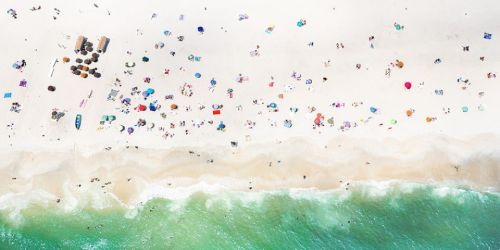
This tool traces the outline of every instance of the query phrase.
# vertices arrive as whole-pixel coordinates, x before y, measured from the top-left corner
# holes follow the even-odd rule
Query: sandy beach
[[[23,208],[30,203],[57,204],[68,209],[113,207],[117,204],[133,207],[155,198],[182,199],[196,192],[215,194],[231,191],[253,192],[296,189],[337,190],[348,193],[351,185],[358,183],[408,182],[467,188],[487,192],[498,192],[500,187],[500,80],[500,41],[499,4],[492,0],[472,4],[468,1],[358,1],[354,4],[347,1],[217,1],[213,0],[188,2],[113,0],[109,1],[79,2],[56,0],[46,2],[2,0],[0,47],[3,51],[0,66],[0,209]],[[77,44],[80,36],[90,43]]]

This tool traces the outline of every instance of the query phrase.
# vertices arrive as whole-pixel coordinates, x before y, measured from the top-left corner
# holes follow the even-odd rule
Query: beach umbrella
[[[201,74],[199,73],[195,73],[195,77],[198,78],[202,77],[201,76]]]
[[[144,98],[150,97],[149,96],[150,94],[146,91],[143,91],[142,94]]]
[[[78,63],[82,63],[84,61],[80,58],[77,58],[75,61]]]
[[[79,75],[83,78],[87,78],[88,76],[88,74],[86,73],[82,73]]]
[[[154,94],[155,91],[153,90],[155,89],[149,88],[145,91],[149,94]]]
[[[127,130],[127,131],[129,135],[133,133],[134,131],[135,130],[131,127],[130,126]]]
[[[49,87],[48,85],[48,91],[51,91],[52,92],[56,90],[56,88],[55,87],[50,85]]]
[[[328,119],[327,122],[329,124],[333,125],[334,123],[334,118],[332,117]]]
[[[141,104],[141,106],[140,104],[138,108],[139,110],[140,111],[146,111],[147,109],[147,107],[146,106]]]
[[[80,70],[77,70],[73,71],[73,74],[78,75],[82,74],[81,73],[81,71]]]
[[[154,103],[150,103],[149,106],[149,110],[152,111],[156,111],[157,108],[156,107]]]
[[[143,63],[144,62],[148,62],[149,60],[149,58],[145,56],[142,58]]]
[[[273,108],[273,109],[277,108],[277,104],[273,102],[269,104],[268,107]]]
[[[86,66],[82,66],[81,69],[83,71],[88,71],[89,69],[90,68]]]
[[[100,78],[101,76],[101,74],[97,72],[96,71],[93,75],[95,76],[93,77]]]
[[[396,60],[396,66],[399,68],[403,68],[404,66],[404,62],[399,60]]]
[[[20,67],[17,63],[14,63],[12,66],[12,68],[17,69],[21,68]]]
[[[67,63],[68,62],[71,60],[67,57],[63,57],[63,62]]]
[[[172,109],[170,110],[175,110],[179,107],[175,104],[171,104],[170,108]]]
[[[414,111],[410,109],[406,111],[406,115],[409,117],[411,117],[412,116]]]
[[[221,121],[219,124],[217,129],[220,130],[221,130],[225,129],[226,125]]]
[[[85,50],[82,50],[80,53],[83,55],[87,55],[89,53]]]
[[[98,62],[98,58],[93,57],[94,58],[89,59],[93,62]]]
[[[84,62],[85,64],[89,65],[93,62],[89,59],[85,59]]]
[[[93,75],[95,73],[95,69],[90,69],[89,72],[89,74]]]
[[[393,119],[392,119],[388,122],[392,125],[393,125],[397,124],[397,120]]]
[[[77,68],[79,70],[81,70],[83,67],[83,65],[78,65]]]
[[[92,58],[99,58],[99,54],[97,53],[93,53],[92,56]]]
[[[93,51],[93,48],[89,46],[90,47],[86,47],[86,51],[91,52]]]
[[[307,79],[306,82],[306,84],[312,84],[312,79]]]
[[[200,26],[197,28],[198,32],[203,33],[204,32],[204,28],[201,26]]]
[[[284,122],[284,126],[287,128],[291,128],[292,126],[292,124],[291,120],[285,120]]]
[[[216,81],[213,77],[210,82],[211,85],[214,86],[215,86],[217,82]]]
[[[370,112],[375,113],[376,113],[378,109],[374,107],[370,107]]]
[[[297,25],[299,27],[301,27],[305,24],[301,21],[303,20],[299,21],[298,20]]]
[[[74,71],[78,68],[76,66],[72,65],[70,68],[71,71]]]
[[[93,46],[92,42],[88,41],[87,41],[84,46],[88,47],[92,47]]]
[[[463,112],[468,112],[469,110],[470,109],[466,106],[463,106],[462,109]]]
[[[406,89],[411,89],[412,86],[411,82],[405,82],[404,86],[405,86]]]

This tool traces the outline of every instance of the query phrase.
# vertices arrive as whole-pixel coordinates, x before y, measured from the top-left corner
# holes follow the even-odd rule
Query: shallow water
[[[0,249],[350,249],[354,248],[373,249],[427,249],[431,248],[448,249],[500,249],[500,195],[496,193],[483,193],[465,189],[436,187],[418,185],[410,188],[397,185],[392,187],[357,186],[348,191],[289,191],[250,193],[227,193],[216,195],[196,193],[186,200],[173,201],[157,198],[135,209],[116,208],[99,210],[87,209],[65,212],[55,208],[42,207],[34,205],[19,212],[18,216],[12,217],[16,212],[4,210],[0,218]]]

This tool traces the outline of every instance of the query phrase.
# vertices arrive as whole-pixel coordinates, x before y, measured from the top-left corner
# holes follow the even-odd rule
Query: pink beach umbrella
[[[411,82],[405,82],[404,86],[405,86],[406,89],[411,89],[412,86]]]

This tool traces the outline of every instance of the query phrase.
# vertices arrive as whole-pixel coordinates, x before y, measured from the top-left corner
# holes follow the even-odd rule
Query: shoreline
[[[327,190],[347,188],[354,183],[382,183],[390,181],[450,186],[465,186],[474,190],[498,192],[500,188],[499,182],[500,162],[498,150],[494,147],[500,140],[497,136],[485,134],[466,140],[451,139],[447,137],[434,137],[379,141],[366,139],[361,141],[348,137],[339,137],[322,146],[303,138],[297,138],[272,145],[251,144],[243,147],[208,147],[204,148],[186,147],[168,150],[136,149],[114,149],[87,156],[77,153],[48,153],[44,152],[30,153],[24,152],[0,154],[0,171],[1,175],[0,196],[11,194],[28,195],[36,191],[46,192],[51,197],[47,203],[54,203],[58,199],[64,204],[73,202],[91,205],[101,199],[109,201],[109,197],[115,197],[118,202],[130,206],[158,197],[174,198],[178,196],[185,197],[197,192],[215,193],[236,191],[253,192],[298,189],[308,189]],[[429,144],[433,147],[422,147]]]

